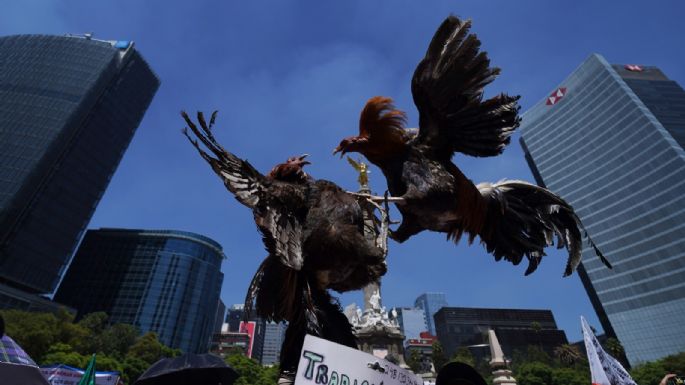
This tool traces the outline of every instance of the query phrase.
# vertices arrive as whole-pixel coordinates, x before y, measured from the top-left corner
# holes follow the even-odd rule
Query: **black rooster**
[[[184,133],[240,203],[252,209],[255,222],[261,234],[268,254],[253,278],[247,293],[245,314],[250,316],[253,303],[256,314],[268,320],[289,322],[281,354],[281,371],[295,372],[305,334],[309,333],[355,348],[356,344],[350,325],[340,308],[327,291],[331,289],[341,292],[360,289],[377,280],[386,272],[385,251],[372,240],[365,238],[363,208],[357,197],[349,194],[333,183],[325,180],[315,180],[303,171],[306,155],[291,158],[273,168],[265,177],[248,163],[225,150],[215,139],[211,130],[217,116],[215,111],[207,124],[202,113],[198,113],[199,129],[185,113],[181,113],[196,139],[191,138],[186,127]],[[198,140],[214,155],[210,155],[200,147]]]
[[[399,243],[424,230],[443,232],[456,243],[466,231],[471,243],[477,235],[498,261],[503,258],[517,265],[526,256],[530,263],[525,275],[534,272],[544,254],[544,247],[554,244],[553,235],[557,235],[557,247],[567,247],[569,256],[564,275],[570,275],[581,261],[581,224],[572,207],[561,198],[548,190],[522,181],[505,181],[475,185],[451,162],[454,152],[481,157],[498,155],[503,151],[519,123],[517,97],[501,94],[483,101],[483,90],[499,73],[499,68],[491,68],[486,52],[479,52],[480,42],[475,35],[469,33],[470,21],[463,22],[451,15],[440,25],[429,46],[425,57],[418,65],[412,78],[412,94],[419,113],[419,132],[404,129],[405,113],[395,109],[390,98],[377,96],[369,99],[360,115],[360,135],[343,139],[333,153],[360,152],[384,172],[391,195],[400,198],[395,202],[403,217],[402,225],[389,235]],[[606,264],[610,266],[591,240],[591,245]]]

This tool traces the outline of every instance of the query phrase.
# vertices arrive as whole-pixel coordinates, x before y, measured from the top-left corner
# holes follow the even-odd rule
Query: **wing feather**
[[[425,57],[416,68],[412,81],[412,93],[419,112],[419,134],[416,138],[416,144],[427,146],[438,158],[449,159],[455,151],[474,156],[494,156],[500,154],[509,143],[511,136],[519,123],[517,97],[500,94],[483,102],[483,90],[501,71],[497,68],[491,68],[486,52],[480,52],[480,42],[476,36],[468,32],[471,26],[470,19],[464,22],[451,15],[439,27],[430,43]]]
[[[188,127],[184,129],[183,133],[197,150],[203,159],[208,162],[213,170],[223,181],[227,189],[232,192],[237,200],[253,210],[255,221],[262,235],[265,246],[270,255],[277,256],[283,265],[299,271],[303,266],[302,239],[304,216],[299,212],[306,201],[306,186],[270,180],[260,173],[246,161],[225,150],[216,140],[211,130],[216,118],[216,110],[211,116],[209,126],[202,113],[198,112],[199,129],[185,112],[180,112]],[[215,156],[201,149],[200,142]],[[188,128],[193,134],[192,138]]]

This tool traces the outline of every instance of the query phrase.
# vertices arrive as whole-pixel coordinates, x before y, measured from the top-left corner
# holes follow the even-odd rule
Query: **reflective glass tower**
[[[161,342],[171,347],[180,349],[185,352],[206,352],[214,329],[223,275],[220,270],[222,261],[225,257],[219,244],[209,238],[193,233],[174,231],[100,229],[87,232],[55,296],[55,300],[77,309],[80,316],[93,312],[104,311],[110,316],[110,322],[136,325],[142,332],[153,331],[157,333]]]
[[[436,335],[434,315],[440,308],[448,306],[445,295],[444,293],[424,293],[415,299],[415,307],[418,308],[423,309],[425,317],[426,325],[428,326],[428,330],[432,335]]]
[[[420,308],[414,308],[405,307],[401,308],[395,308],[397,315],[397,320],[401,330],[405,337],[405,343],[411,339],[420,339],[420,333],[428,331],[424,309]]]
[[[159,80],[129,41],[102,41],[84,37],[31,35],[0,37],[0,283],[32,293],[52,293],[78,241],[159,85]]]
[[[606,269],[591,250],[585,249],[579,274],[607,335],[616,335],[623,345],[631,364],[655,359],[685,350],[685,172],[685,91],[655,67],[631,65],[612,65],[595,53],[584,62],[547,97],[524,114],[521,129],[521,142],[529,165],[538,183],[558,193],[574,206],[592,238],[614,266],[613,270]]]

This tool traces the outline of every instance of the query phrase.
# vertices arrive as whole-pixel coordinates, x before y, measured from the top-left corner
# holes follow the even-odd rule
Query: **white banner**
[[[59,366],[45,367],[41,367],[40,370],[43,375],[51,385],[77,385],[83,375],[84,371],[64,365],[57,365]],[[118,385],[120,376],[118,372],[96,372],[96,385]]]
[[[295,385],[422,385],[423,381],[419,377],[404,369],[387,361],[361,351],[316,337],[307,334],[305,339],[299,362]]]
[[[591,381],[593,385],[637,385],[619,362],[614,358],[605,352],[597,340],[590,328],[585,319],[581,315],[581,321],[585,345],[591,372]]]

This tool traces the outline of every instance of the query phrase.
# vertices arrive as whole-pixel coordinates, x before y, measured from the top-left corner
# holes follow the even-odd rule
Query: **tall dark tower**
[[[592,250],[585,249],[579,274],[606,333],[618,337],[631,364],[653,360],[682,351],[685,346],[685,220],[685,150],[685,91],[655,67],[632,65],[612,65],[595,53],[584,62],[548,96],[524,114],[521,129],[521,142],[529,165],[538,183],[556,192],[573,205],[594,241],[614,266],[613,270],[606,269]]]
[[[31,293],[52,293],[65,267],[137,128],[159,85],[159,80],[130,41],[105,41],[79,36],[18,35],[0,38],[0,284]],[[0,287],[0,308],[4,296]]]

